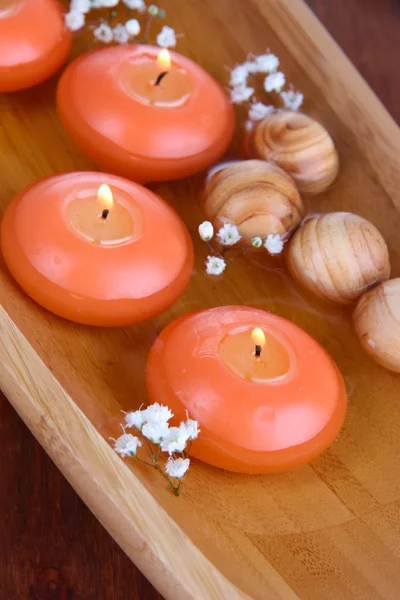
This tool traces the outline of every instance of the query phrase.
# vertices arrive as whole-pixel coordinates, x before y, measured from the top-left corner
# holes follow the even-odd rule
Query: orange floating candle
[[[178,419],[184,419],[186,409],[191,417],[200,423],[201,433],[193,448],[193,455],[215,466],[236,472],[259,473],[284,471],[304,464],[318,456],[335,440],[343,423],[347,401],[344,383],[335,363],[321,346],[303,330],[289,321],[265,311],[248,307],[228,306],[201,311],[187,315],[170,324],[159,336],[150,351],[147,368],[147,386],[150,403],[158,402],[168,405]]]
[[[66,129],[79,147],[98,165],[105,170],[142,182],[177,179],[195,173],[217,160],[225,151],[231,140],[234,128],[234,115],[232,106],[225,92],[201,67],[182,55],[146,45],[124,45],[99,50],[83,55],[69,65],[60,80],[57,93],[57,104],[60,117]]]
[[[103,326],[119,326],[141,321],[158,314],[177,299],[189,281],[193,264],[193,250],[190,237],[185,226],[173,209],[158,196],[139,185],[115,176],[89,172],[81,172],[54,176],[40,181],[21,192],[7,208],[1,227],[1,248],[6,263],[11,273],[27,294],[47,309],[62,317],[85,324]]]
[[[71,50],[72,34],[65,26],[62,7],[56,0],[0,0],[0,92],[11,92],[30,87],[43,81],[49,77],[63,64]]]

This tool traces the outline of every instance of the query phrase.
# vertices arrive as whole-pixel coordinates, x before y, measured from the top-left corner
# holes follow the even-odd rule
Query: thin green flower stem
[[[186,454],[186,458],[189,458],[191,452],[193,440],[190,440],[189,442],[189,446],[188,450]]]
[[[180,492],[181,482],[176,486],[174,485],[172,481],[169,477],[157,463],[154,467],[166,480],[171,488],[173,492],[176,496],[178,496]]]
[[[153,464],[143,460],[136,455],[134,455],[134,458],[139,462],[145,465],[155,469],[165,478],[174,494],[177,496],[179,495],[182,481],[179,482],[178,486],[175,486],[169,477],[163,470],[160,466],[159,464]]]
[[[107,17],[106,16],[106,20],[111,27],[111,23],[114,17],[116,16],[117,12],[114,8],[111,8],[111,9]]]
[[[238,248],[223,246],[220,252],[219,252],[212,247],[211,248],[215,255],[224,260],[225,260],[225,256],[228,251],[233,250],[238,250]]]
[[[155,462],[158,463],[161,447],[160,449],[160,444],[158,444],[157,449],[155,456]]]
[[[152,15],[148,15],[143,41],[144,43],[148,43],[151,26],[153,20],[153,16]]]
[[[146,442],[148,446],[149,450],[149,454],[152,461],[154,462],[154,458],[153,449],[149,441],[147,439]]]
[[[145,461],[137,456],[137,455],[132,456],[139,462],[147,466],[154,468],[157,466],[152,463]]]

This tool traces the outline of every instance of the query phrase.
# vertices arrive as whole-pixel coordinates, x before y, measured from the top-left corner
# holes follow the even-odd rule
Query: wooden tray
[[[198,203],[201,175],[184,181],[151,186],[179,211],[196,240],[197,266],[189,288],[174,306],[154,320],[129,328],[105,330],[74,325],[44,311],[21,292],[0,264],[0,386],[26,423],[89,507],[140,569],[168,599],[350,599],[398,598],[400,587],[400,435],[400,378],[383,370],[365,357],[354,336],[349,312],[321,306],[303,296],[272,262],[234,261],[222,280],[212,280],[204,275],[205,245],[197,241],[196,230],[203,217]],[[337,362],[347,382],[351,403],[340,439],[324,455],[311,464],[288,474],[250,477],[226,473],[195,461],[179,499],[171,495],[159,478],[114,454],[107,437],[117,434],[122,410],[133,409],[145,401],[144,372],[147,353],[158,331],[176,317],[194,309],[233,303],[243,303],[272,310],[297,322],[323,343]],[[306,95],[305,110],[320,119],[333,135],[341,155],[340,179],[331,191],[313,202],[317,210],[350,210],[371,219],[383,232],[390,247],[393,275],[400,276],[398,233],[400,229],[400,132],[378,100],[301,0],[210,0],[194,1],[164,0],[169,24],[185,35],[178,48],[223,82],[227,81],[226,67],[242,61],[248,52],[262,53],[267,46],[279,55],[288,78]],[[1,170],[0,213],[20,189],[40,177],[63,171],[93,169],[93,165],[74,146],[63,131],[55,112],[56,77],[39,87],[0,98],[2,125],[0,132]],[[88,37],[75,44],[76,55],[93,44]],[[238,156],[237,138],[229,155]]]

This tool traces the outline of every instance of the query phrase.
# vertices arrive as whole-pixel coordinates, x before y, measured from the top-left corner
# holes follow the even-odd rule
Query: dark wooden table
[[[0,600],[162,600],[160,596],[123,553],[82,502],[33,437],[10,405],[0,393]],[[400,0],[306,0],[382,100],[395,119],[400,123],[400,84],[398,68],[400,19]]]

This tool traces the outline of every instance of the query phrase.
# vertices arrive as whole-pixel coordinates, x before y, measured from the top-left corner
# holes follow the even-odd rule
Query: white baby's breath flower
[[[146,4],[145,4],[144,0],[122,0],[123,2],[129,9],[136,10],[141,13],[145,12],[146,8]]]
[[[198,230],[200,238],[204,241],[210,241],[212,238],[214,234],[214,229],[212,223],[208,221],[205,221],[199,225]]]
[[[125,417],[126,427],[129,428],[133,427],[137,429],[141,430],[143,425],[145,422],[145,411],[141,410],[136,410],[138,411],[132,411],[127,413]]]
[[[256,62],[252,61],[246,61],[243,65],[246,69],[248,74],[254,74],[258,72],[258,68]]]
[[[91,0],[91,8],[102,8],[103,6],[103,0]]]
[[[281,72],[275,72],[269,74],[265,79],[264,84],[264,88],[266,92],[270,92],[275,91],[280,93],[285,84],[285,75]]]
[[[235,87],[230,91],[230,95],[231,99],[234,104],[239,104],[248,101],[254,93],[254,88],[249,87],[245,85],[242,85]]]
[[[251,241],[251,245],[256,248],[260,248],[262,246],[263,242],[261,237],[257,236],[255,237],[253,237]]]
[[[218,240],[222,245],[227,246],[231,246],[237,243],[241,238],[241,236],[237,227],[237,226],[231,223],[225,223],[221,229],[217,232],[216,236]]]
[[[271,53],[266,53],[268,54],[261,55],[256,58],[255,62],[257,66],[257,70],[260,72],[270,73],[275,72],[279,65],[279,59],[275,55]]]
[[[150,405],[144,410],[142,411],[145,422],[155,424],[166,423],[174,416],[170,409],[166,406],[155,403]]]
[[[113,39],[113,32],[111,27],[107,24],[105,23],[101,23],[93,32],[93,34],[96,39],[104,43],[110,43]]]
[[[117,6],[119,2],[119,0],[102,0],[102,7],[103,7],[111,8]]]
[[[207,257],[206,266],[206,270],[207,274],[212,275],[220,275],[225,270],[226,266],[225,260],[221,258],[213,256],[209,256]]]
[[[148,14],[153,17],[158,15],[160,11],[159,7],[153,4],[148,7]]]
[[[118,24],[112,30],[113,34],[113,38],[115,42],[122,44],[127,43],[129,39],[129,36],[127,31],[124,25],[120,24]]]
[[[230,76],[230,86],[234,87],[244,85],[248,84],[247,83],[248,73],[247,68],[243,65],[239,65],[232,69]]]
[[[248,116],[250,120],[256,121],[264,119],[275,111],[275,107],[271,105],[264,105],[262,102],[252,103],[249,109]]]
[[[177,452],[182,452],[185,448],[188,440],[188,436],[186,431],[177,427],[170,427],[161,442],[161,450],[170,454]]]
[[[141,441],[136,437],[131,434],[124,434],[119,437],[115,442],[114,446],[114,450],[123,457],[135,455],[139,446],[140,448],[142,445]]]
[[[176,458],[178,459],[169,458],[166,464],[165,471],[169,476],[174,478],[179,479],[183,477],[187,471],[190,465],[190,459]]]
[[[133,37],[138,35],[140,32],[140,25],[137,19],[130,19],[125,23],[125,27],[128,33],[128,35]]]
[[[282,91],[281,95],[285,108],[290,110],[297,111],[301,106],[303,102],[304,97],[301,92],[295,92],[293,89],[288,91]]]
[[[283,251],[284,243],[279,234],[273,235],[275,234],[269,234],[264,244],[264,248],[272,255],[279,254]]]
[[[76,31],[80,29],[84,26],[85,22],[85,18],[84,14],[75,10],[73,10],[65,14],[65,24],[68,29],[72,31]]]
[[[165,25],[157,36],[156,41],[158,46],[166,48],[175,47],[176,45],[176,35],[174,29],[170,27]]]
[[[179,427],[184,433],[187,437],[188,440],[193,440],[197,438],[200,432],[197,421],[191,419],[187,419],[185,422],[181,422]]]
[[[168,423],[164,422],[158,423],[145,423],[143,426],[141,431],[143,436],[150,440],[155,444],[159,444],[163,438],[167,437],[169,430]]]
[[[91,4],[90,0],[71,0],[69,10],[72,11],[77,11],[85,14],[89,12],[91,8]]]

